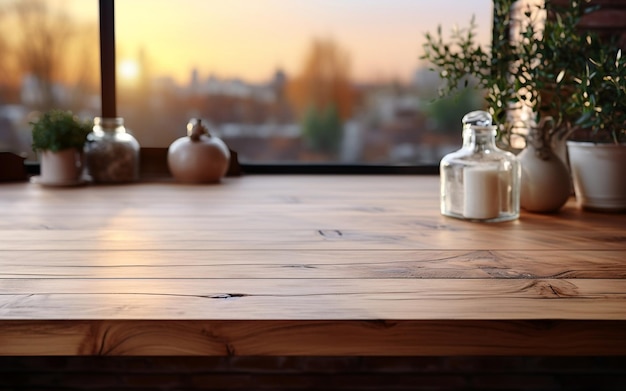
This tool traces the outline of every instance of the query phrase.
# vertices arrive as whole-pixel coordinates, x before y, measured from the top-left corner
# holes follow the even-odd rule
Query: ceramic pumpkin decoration
[[[188,136],[177,139],[170,145],[167,156],[168,166],[172,175],[178,182],[185,183],[214,183],[219,182],[226,173],[229,167],[230,153],[228,148],[222,140],[216,137],[211,136],[206,127],[202,124],[200,119],[191,119],[187,125]]]

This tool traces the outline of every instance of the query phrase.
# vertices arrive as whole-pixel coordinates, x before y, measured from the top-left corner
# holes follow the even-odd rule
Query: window
[[[237,0],[223,2],[200,0],[116,0],[115,19],[117,70],[117,111],[143,147],[165,148],[175,139],[185,134],[185,125],[191,117],[203,117],[210,125],[210,130],[238,152],[242,163],[322,163],[396,165],[435,165],[442,156],[460,145],[460,119],[464,113],[484,105],[480,95],[468,93],[455,100],[447,100],[432,104],[439,82],[437,74],[427,70],[420,58],[424,32],[435,30],[440,23],[445,31],[456,25],[468,27],[471,16],[475,14],[481,40],[489,42],[491,22],[491,1],[442,0],[437,2],[417,0],[269,0],[265,1]],[[92,23],[97,14],[97,1],[67,0],[63,3],[44,1],[52,9],[65,11],[82,24]],[[72,108],[89,116],[99,115],[99,99],[82,100],[73,90],[72,99],[81,104]],[[97,45],[89,56],[78,56],[79,51],[65,52],[64,60],[88,59],[98,65]],[[77,86],[77,80],[60,80],[62,85]],[[0,5],[6,7],[18,1],[0,0]],[[45,0],[27,0],[26,3],[39,4]]]
[[[272,0],[260,2],[245,0],[222,2],[187,0],[174,2],[167,0],[117,0],[116,5],[116,38],[122,74],[118,74],[118,109],[143,146],[165,147],[185,131],[184,125],[190,117],[199,116],[210,122],[212,131],[238,152],[241,162],[333,162],[363,164],[432,164],[460,143],[460,117],[483,103],[478,95],[467,94],[458,101],[430,104],[439,84],[436,73],[425,70],[419,60],[423,32],[435,30],[439,22],[451,29],[454,23],[467,26],[473,12],[477,14],[481,37],[488,41],[490,32],[490,1],[474,2],[447,1],[435,2],[398,0],[386,1],[342,0]],[[137,18],[145,9],[150,9],[150,18]]]

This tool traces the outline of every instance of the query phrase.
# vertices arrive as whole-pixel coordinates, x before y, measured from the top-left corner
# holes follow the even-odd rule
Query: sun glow
[[[130,82],[135,81],[138,77],[140,72],[140,68],[138,63],[134,60],[126,59],[128,60],[122,60],[119,64],[119,69],[120,77],[124,80]]]

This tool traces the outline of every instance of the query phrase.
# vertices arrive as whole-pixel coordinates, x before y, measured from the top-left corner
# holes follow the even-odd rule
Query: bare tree
[[[12,80],[8,77],[10,72],[9,56],[6,54],[10,52],[10,46],[7,38],[9,33],[6,27],[7,12],[5,8],[0,7],[0,79],[0,104],[7,100],[6,96]]]
[[[314,151],[330,156],[334,155],[338,152],[343,135],[343,121],[351,117],[355,103],[355,94],[350,77],[350,61],[349,54],[339,45],[331,39],[321,39],[313,41],[300,72],[290,83],[288,87],[290,101],[301,120],[301,130],[303,138]]]
[[[76,31],[75,24],[69,16],[63,11],[53,11],[45,0],[22,0],[14,3],[13,7],[18,23],[16,47],[18,60],[20,67],[23,71],[31,74],[35,78],[40,100],[37,104],[41,109],[56,107],[59,103],[56,99],[53,89],[54,82],[61,77],[64,57],[69,55],[65,49],[67,43]]]
[[[299,115],[304,115],[312,106],[321,111],[333,107],[342,119],[346,119],[350,117],[354,108],[355,96],[350,77],[350,61],[349,54],[339,45],[331,39],[318,39],[313,41],[300,72],[291,82],[289,86],[289,97]]]

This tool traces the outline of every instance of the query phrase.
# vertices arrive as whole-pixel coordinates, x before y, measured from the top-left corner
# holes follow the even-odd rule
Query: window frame
[[[379,164],[305,163],[237,163],[242,173],[259,174],[396,174],[439,175],[439,164],[392,165]],[[117,99],[116,94],[115,26],[114,7],[115,0],[99,0],[100,45],[102,112],[102,116],[116,116]],[[149,155],[163,155],[167,148],[150,148],[158,153]],[[145,166],[151,162],[143,162],[141,166]],[[170,175],[167,171],[163,175]]]

